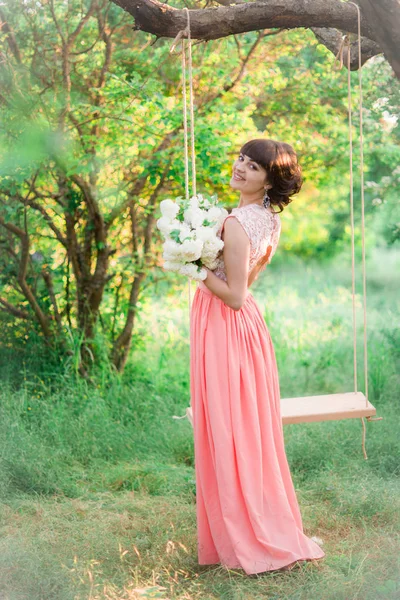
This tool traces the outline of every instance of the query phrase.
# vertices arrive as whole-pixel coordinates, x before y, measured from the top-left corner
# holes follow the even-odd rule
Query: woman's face
[[[256,162],[252,160],[246,155],[239,153],[233,164],[232,173],[230,184],[232,188],[250,194],[260,192],[264,193],[264,191],[267,179],[267,171],[260,165]]]

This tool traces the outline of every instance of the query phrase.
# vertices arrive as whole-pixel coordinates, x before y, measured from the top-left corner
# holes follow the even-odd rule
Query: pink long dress
[[[198,563],[202,565],[219,563],[230,568],[242,568],[248,575],[278,569],[298,561],[322,558],[325,554],[317,543],[304,534],[301,515],[285,451],[280,405],[280,390],[277,366],[272,340],[259,307],[249,289],[243,307],[236,312],[209,290],[203,282],[199,282],[192,302],[190,322],[190,385],[194,435]],[[250,240],[250,257],[249,272],[271,245],[270,261],[277,247],[281,228],[280,217],[261,205],[252,204],[235,209],[224,219],[237,217]],[[227,280],[222,255],[214,274]]]

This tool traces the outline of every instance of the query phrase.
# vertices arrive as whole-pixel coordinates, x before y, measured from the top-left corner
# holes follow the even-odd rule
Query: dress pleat
[[[280,391],[277,365],[271,337],[258,305],[249,290],[242,308],[238,311],[233,310],[207,288],[204,283],[199,282],[192,302],[190,326],[190,383],[193,420],[196,481],[196,503],[199,564],[222,564],[231,568],[242,568],[248,575],[281,568],[296,561],[322,558],[325,554],[318,545],[304,534],[301,516],[286,455],[280,407]]]

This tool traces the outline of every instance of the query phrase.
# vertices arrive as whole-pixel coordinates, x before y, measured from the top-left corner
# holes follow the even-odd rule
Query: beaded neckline
[[[272,211],[268,208],[266,208],[263,206],[259,204],[255,203],[251,203],[240,207],[238,206],[233,209],[241,209],[251,207],[257,207],[261,209],[261,210],[269,213],[270,214],[274,215],[279,214]]]

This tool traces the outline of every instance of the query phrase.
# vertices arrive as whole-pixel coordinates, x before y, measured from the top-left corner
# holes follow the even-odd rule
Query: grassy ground
[[[197,565],[193,437],[189,421],[172,419],[173,415],[181,415],[189,404],[187,283],[178,295],[159,290],[159,298],[143,302],[137,337],[137,347],[122,379],[105,370],[99,373],[96,388],[75,380],[68,370],[50,379],[35,357],[3,354],[2,386],[0,392],[0,600],[122,600],[134,598],[255,600],[259,598],[305,600],[394,600],[400,598],[400,445],[398,422],[400,407],[400,342],[399,253],[381,251],[368,260],[368,329],[369,397],[383,420],[367,424],[366,461],[361,450],[362,426],[360,419],[284,426],[287,454],[302,513],[305,533],[322,537],[326,558],[318,564],[306,564],[290,572],[247,576],[241,569]],[[299,263],[272,266],[251,290],[265,315],[275,347],[283,397],[353,390],[350,282],[348,260],[338,259],[330,268]],[[364,390],[362,346],[362,303],[357,289],[359,389]]]

